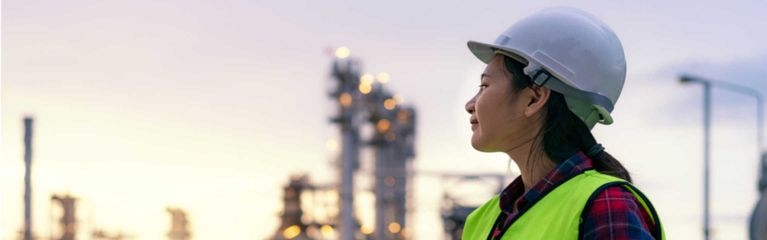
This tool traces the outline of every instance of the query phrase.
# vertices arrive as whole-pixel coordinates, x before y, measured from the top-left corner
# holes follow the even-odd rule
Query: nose
[[[466,113],[473,114],[475,111],[475,105],[476,95],[470,99],[465,105],[465,110],[468,112]]]

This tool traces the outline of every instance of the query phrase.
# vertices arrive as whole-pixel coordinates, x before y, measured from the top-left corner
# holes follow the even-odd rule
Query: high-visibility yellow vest
[[[650,202],[640,191],[624,180],[619,178],[600,173],[594,170],[588,170],[563,183],[526,210],[522,209],[517,218],[505,232],[502,238],[503,240],[512,239],[579,239],[579,227],[582,220],[582,213],[592,195],[608,186],[620,185],[631,191],[651,217],[657,231],[651,232],[656,239],[665,239],[665,235],[661,227],[660,220]],[[472,212],[468,217],[464,227],[462,240],[485,240],[490,233],[497,218],[502,213],[499,204],[499,196],[496,196]]]

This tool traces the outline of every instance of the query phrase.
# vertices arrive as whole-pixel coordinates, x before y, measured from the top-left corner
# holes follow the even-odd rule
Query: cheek
[[[512,102],[512,100],[505,96],[501,97],[497,96],[488,96],[482,100],[482,98],[478,99],[476,107],[477,114],[480,121],[480,124],[487,123],[486,125],[496,125],[493,127],[500,127],[499,124],[508,124],[518,118],[521,112],[518,106]]]
[[[475,108],[477,117],[479,122],[481,126],[488,125],[493,121],[495,109],[497,104],[491,103],[490,98],[479,96],[476,103]]]
[[[478,129],[477,133],[485,140],[489,140],[502,133],[509,125],[507,116],[508,112],[503,104],[500,104],[496,101],[489,101],[491,98],[487,98],[483,101],[479,101],[476,107],[478,121],[479,121]]]

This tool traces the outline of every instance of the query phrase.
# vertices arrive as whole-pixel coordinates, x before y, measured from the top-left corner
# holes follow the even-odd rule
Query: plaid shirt
[[[612,186],[604,189],[595,197],[590,207],[584,210],[585,214],[581,222],[580,238],[585,240],[592,239],[653,239],[650,227],[655,227],[649,215],[631,192],[620,186]],[[509,227],[519,210],[530,207],[558,185],[570,178],[592,168],[592,160],[583,153],[579,152],[558,166],[530,189],[526,193],[521,177],[516,178],[501,194],[500,201],[501,214],[498,218],[488,239],[502,239],[503,229]]]

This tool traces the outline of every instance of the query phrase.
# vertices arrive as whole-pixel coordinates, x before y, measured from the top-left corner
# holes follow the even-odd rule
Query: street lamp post
[[[699,83],[703,85],[704,89],[704,239],[709,240],[710,226],[709,200],[710,194],[709,190],[710,176],[710,126],[711,104],[710,100],[711,96],[711,86],[714,86],[755,97],[757,102],[757,158],[762,154],[763,134],[763,99],[760,93],[753,89],[737,85],[724,82],[714,81],[698,77],[685,74],[680,77],[679,81],[683,83]],[[761,169],[765,169],[765,160],[759,159],[760,165],[758,185],[759,190],[762,191],[767,182],[767,178]]]

